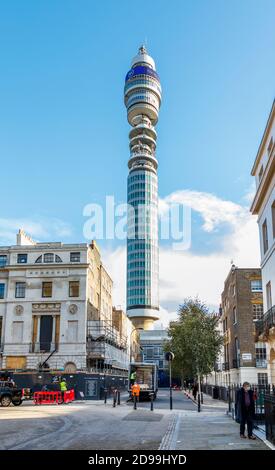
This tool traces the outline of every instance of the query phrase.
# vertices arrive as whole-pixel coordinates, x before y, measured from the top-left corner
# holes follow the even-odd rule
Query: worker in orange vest
[[[139,384],[135,382],[131,387],[131,389],[132,397],[137,396],[135,397],[139,397],[140,393],[140,386]]]

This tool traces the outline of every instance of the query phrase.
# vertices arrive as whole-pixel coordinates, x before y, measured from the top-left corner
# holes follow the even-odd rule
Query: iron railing
[[[274,305],[265,313],[262,319],[258,320],[255,322],[255,326],[256,334],[260,335],[261,334],[265,332],[268,333],[269,328],[275,327],[275,305]]]
[[[272,394],[268,393],[264,395],[264,399],[265,419],[265,423],[266,439],[272,443],[273,444],[275,444],[275,395],[274,393]]]

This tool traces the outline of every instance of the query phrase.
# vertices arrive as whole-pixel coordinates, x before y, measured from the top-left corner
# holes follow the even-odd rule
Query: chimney
[[[36,242],[21,229],[19,229],[19,231],[16,237],[17,241],[17,245],[22,246],[36,245]]]

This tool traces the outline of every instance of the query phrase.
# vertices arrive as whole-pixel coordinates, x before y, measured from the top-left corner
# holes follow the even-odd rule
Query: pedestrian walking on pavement
[[[252,434],[253,428],[253,421],[255,413],[255,404],[253,391],[252,391],[248,382],[244,382],[242,387],[240,389],[237,394],[237,408],[240,419],[240,438],[246,438],[245,431],[245,426],[247,423],[247,430],[248,438],[254,440],[257,438]]]
[[[198,386],[197,383],[194,383],[192,392],[194,399],[195,401],[196,399],[197,394],[198,390]]]

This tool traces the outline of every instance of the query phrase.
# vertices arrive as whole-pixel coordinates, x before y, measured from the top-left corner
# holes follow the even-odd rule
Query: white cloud
[[[59,219],[33,216],[33,218],[0,218],[0,244],[5,245],[12,245],[16,243],[16,234],[20,228],[22,229],[38,241],[40,240],[47,241],[55,240],[58,241],[61,239],[71,236],[72,232],[72,229],[69,224]]]
[[[225,278],[229,272],[231,259],[238,267],[258,267],[260,261],[258,228],[255,217],[251,215],[248,208],[230,201],[223,200],[212,194],[186,190],[173,193],[160,202],[160,210],[164,212],[172,201],[188,205],[196,212],[200,214],[203,220],[202,229],[209,235],[225,223],[228,229],[221,232],[219,247],[210,253],[201,254],[191,251],[173,251],[172,248],[160,247],[160,302],[161,308],[160,312],[161,322],[165,324],[176,317],[175,306],[171,312],[162,307],[168,304],[178,305],[186,296],[198,296],[209,305],[218,307]],[[125,308],[126,284],[126,247],[121,247],[113,252],[105,253],[107,265],[114,280],[114,303],[118,303]]]

